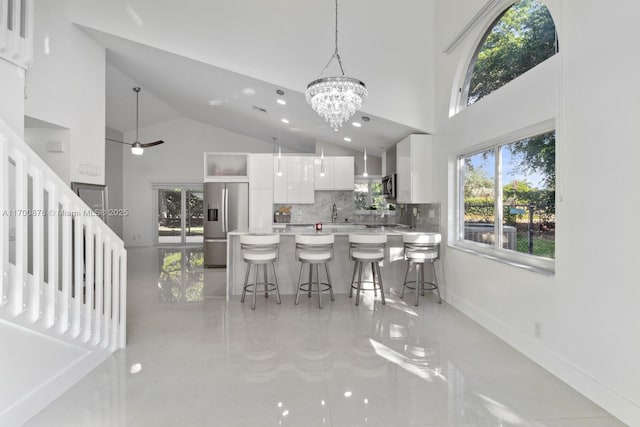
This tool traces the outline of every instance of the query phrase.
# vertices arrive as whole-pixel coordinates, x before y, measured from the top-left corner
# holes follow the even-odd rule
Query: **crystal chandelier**
[[[338,2],[335,0],[335,49],[327,64],[322,71],[319,78],[313,81],[307,85],[306,94],[306,100],[318,114],[326,120],[335,131],[338,131],[342,126],[356,111],[360,109],[364,100],[368,93],[365,84],[360,80],[346,76],[343,67],[338,50]],[[335,58],[337,60],[341,74],[340,76],[326,77],[321,77]]]

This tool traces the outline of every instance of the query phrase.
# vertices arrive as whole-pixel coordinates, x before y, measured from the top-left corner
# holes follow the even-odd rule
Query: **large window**
[[[459,156],[459,241],[465,242],[478,249],[489,248],[505,258],[551,260],[555,258],[555,130],[509,142],[497,144],[481,150]],[[548,262],[542,261],[541,266],[550,266]]]
[[[486,33],[475,54],[468,71],[462,92],[462,98],[463,105],[470,105],[529,70],[558,52],[557,34],[553,20],[546,6],[540,0],[521,0],[515,3],[500,15]]]

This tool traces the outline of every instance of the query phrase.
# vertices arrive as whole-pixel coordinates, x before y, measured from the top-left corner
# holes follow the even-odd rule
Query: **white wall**
[[[107,186],[108,204],[108,208],[114,212],[119,212],[118,210],[123,208],[123,154],[131,154],[126,146],[115,142],[107,142],[105,148],[105,183]],[[110,215],[107,221],[110,228],[121,238],[123,237],[123,215]],[[106,137],[119,140],[123,140],[123,133],[107,127],[106,132]]]
[[[68,174],[71,181],[99,184],[104,184],[105,90],[105,49],[70,22],[67,16],[66,2],[61,0],[36,1],[34,28],[35,32],[34,63],[27,75],[27,99],[25,105],[26,114],[30,117],[70,129],[70,168]]]
[[[439,198],[442,204],[443,229],[450,241],[455,210],[454,201],[455,158],[458,154],[486,141],[547,119],[555,119],[557,131],[557,198],[556,273],[550,277],[533,273],[447,247],[443,255],[447,300],[629,425],[640,425],[640,376],[636,374],[640,345],[638,337],[640,290],[637,273],[639,228],[635,226],[640,197],[636,187],[640,181],[640,170],[637,166],[640,132],[637,122],[640,112],[637,102],[639,92],[635,70],[640,66],[634,39],[630,34],[640,10],[640,3],[630,0],[609,3],[572,0],[547,0],[558,29],[561,53],[449,119],[451,96],[457,87],[456,76],[460,74],[485,28],[476,28],[449,54],[437,53],[435,160]],[[466,0],[436,0],[436,48],[439,53],[465,25],[481,5],[470,6]],[[543,322],[542,339],[534,339],[534,322]]]
[[[71,163],[70,144],[70,133],[68,129],[35,128],[27,127],[25,130],[25,141],[48,166],[68,185],[70,185],[70,167]],[[60,144],[63,151],[49,151],[49,143]]]
[[[0,98],[0,118],[20,136],[24,136],[24,70],[13,64],[0,58],[0,92],[2,95]]]
[[[124,241],[127,246],[145,246],[152,245],[154,240],[154,213],[152,185],[160,183],[202,183],[204,176],[204,152],[240,152],[271,153],[273,149],[272,142],[265,142],[234,133],[185,118],[180,118],[140,129],[139,138],[141,142],[164,140],[165,144],[145,149],[143,156],[133,156],[128,149],[123,153],[124,179],[123,207],[129,209],[129,215],[124,218]],[[125,141],[133,141],[135,137],[135,130],[124,134]]]

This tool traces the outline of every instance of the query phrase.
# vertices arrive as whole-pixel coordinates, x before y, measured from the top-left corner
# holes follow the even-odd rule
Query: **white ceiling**
[[[348,124],[337,134],[311,108],[304,99],[306,84],[317,77],[333,51],[334,2],[329,0],[275,0],[268,2],[253,0],[231,0],[134,1],[68,0],[70,18],[107,48],[107,126],[125,132],[135,128],[135,96],[131,84],[143,87],[140,97],[140,126],[183,116],[269,142],[275,137],[281,137],[284,145],[293,144],[303,151],[313,151],[316,139],[359,149],[366,147],[375,155],[410,133],[431,132],[433,91],[430,61],[433,44],[428,32],[416,24],[428,23],[432,16],[432,6],[425,6],[424,0],[400,0],[391,7],[383,0],[340,0],[340,51],[347,74],[365,81],[371,93],[362,110],[354,117],[360,121],[363,114],[372,118],[359,129]],[[275,103],[278,89],[284,90],[285,107]],[[281,124],[281,118],[289,119],[290,125]],[[352,142],[344,142],[343,137],[352,137]],[[265,109],[266,113],[255,110],[253,106]],[[425,94],[418,97],[414,91]]]

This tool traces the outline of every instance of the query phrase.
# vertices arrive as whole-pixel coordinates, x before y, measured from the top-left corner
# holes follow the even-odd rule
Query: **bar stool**
[[[335,238],[333,234],[301,234],[295,236],[296,250],[296,257],[301,263],[295,302],[296,306],[299,302],[300,291],[307,292],[310,298],[312,292],[318,292],[318,298],[319,308],[322,309],[322,292],[330,291],[331,301],[335,301],[328,267],[328,262],[332,260],[334,252],[333,247]],[[309,278],[308,282],[301,283],[303,270],[305,264],[309,265]],[[320,264],[324,264],[326,274],[327,282],[320,282],[319,269]],[[316,272],[316,282],[313,281],[313,269],[314,265]],[[313,291],[314,283],[317,285],[317,291]]]
[[[386,304],[380,269],[378,263],[384,260],[387,238],[387,234],[361,234],[353,233],[349,234],[350,250],[350,257],[355,263],[351,281],[349,297],[352,297],[354,288],[356,291],[356,301],[355,306],[359,305],[359,299],[361,290],[374,290],[374,296],[377,296],[377,290],[380,289],[382,305]],[[362,271],[365,264],[371,264],[373,286],[367,289],[363,288]],[[358,272],[358,279],[355,283],[356,271]],[[364,281],[365,283],[370,281]]]
[[[419,296],[420,292],[424,296],[426,290],[436,290],[440,304],[442,302],[439,290],[435,266],[434,262],[439,258],[439,248],[442,236],[438,233],[406,233],[403,237],[405,259],[408,261],[403,286],[400,297],[403,298],[405,288],[415,289],[416,295],[415,306],[419,306]],[[425,282],[424,277],[424,270],[426,262],[430,263],[433,274],[433,282]],[[411,281],[407,281],[409,271],[412,265],[415,265],[416,279]],[[429,284],[429,288],[424,286]]]
[[[247,292],[253,293],[252,309],[255,310],[256,300],[256,296],[258,292],[258,285],[264,285],[265,298],[268,297],[268,293],[272,291],[276,291],[277,303],[281,303],[276,272],[275,267],[275,263],[278,258],[280,235],[276,234],[246,234],[240,236],[241,249],[243,259],[247,263],[247,267],[241,300],[243,303]],[[269,283],[268,278],[267,267],[270,263],[273,269],[274,283]],[[251,266],[255,266],[254,271],[254,282],[248,284]],[[263,267],[263,282],[258,282],[258,271],[261,264]]]

